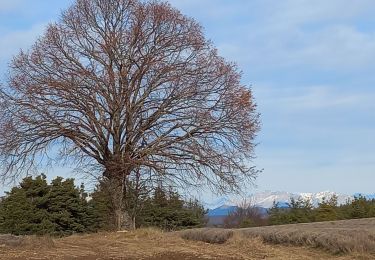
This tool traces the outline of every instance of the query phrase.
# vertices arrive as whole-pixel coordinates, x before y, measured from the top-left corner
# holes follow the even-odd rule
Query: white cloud
[[[19,52],[20,49],[26,49],[30,47],[34,43],[38,36],[42,34],[45,28],[46,24],[37,24],[26,30],[16,31],[6,34],[0,36],[0,65],[3,65],[8,62],[11,57]]]
[[[268,65],[280,67],[301,65],[302,64],[321,69],[336,70],[359,70],[366,66],[375,66],[375,33],[369,32],[365,33],[359,31],[354,27],[342,25],[337,25],[323,28],[315,32],[308,32],[301,30],[287,34],[287,32],[281,36],[279,33],[273,35],[268,38],[270,43],[262,46],[254,46],[259,51],[254,56]]]
[[[2,0],[0,3],[0,13],[9,11],[14,10],[20,7],[22,3],[22,0]]]
[[[327,85],[307,86],[285,87],[282,88],[268,85],[258,85],[253,89],[257,100],[260,100],[259,105],[266,110],[274,109],[297,113],[304,113],[308,110],[312,111],[317,110],[335,109],[338,111],[342,110],[345,111],[351,109],[360,110],[358,109],[367,110],[375,109],[375,92],[368,91],[365,93],[361,90],[352,89],[350,90],[344,90],[340,87]]]
[[[359,31],[355,28],[347,26],[335,26],[328,28],[326,28],[315,34],[306,35],[306,38],[304,48],[302,48],[295,53],[302,60],[309,60],[313,65],[329,68],[340,68],[361,69],[365,66],[370,65],[375,65],[375,33],[364,33]]]
[[[365,17],[371,18],[375,8],[375,2],[371,0],[328,0],[289,0],[285,1],[267,0],[249,1],[235,0],[231,1],[213,0],[200,1],[196,0],[189,1],[171,0],[172,4],[187,13],[197,15],[197,19],[213,30],[221,30],[221,38],[212,34],[221,54],[231,60],[238,61],[241,65],[252,66],[256,70],[275,69],[292,67],[304,65],[319,69],[338,71],[359,70],[364,66],[375,66],[375,32],[365,32],[355,27],[354,22]]]
[[[372,10],[374,10],[375,6],[373,0],[359,0],[355,1],[349,0],[332,0],[328,1],[324,0],[294,0],[278,1],[270,0],[265,8],[271,9],[273,14],[268,20],[272,23],[278,26],[283,25],[288,25],[289,28],[292,25],[299,26],[306,23],[323,22],[339,22],[354,18],[363,13],[368,11],[370,15]]]
[[[190,1],[182,0],[169,0],[168,2],[173,6],[183,11],[184,14],[188,14],[193,13],[196,15],[204,15],[205,17],[216,18],[224,18],[228,16],[228,15],[232,15],[243,9],[241,9],[241,5],[248,6],[247,0],[244,4],[244,1],[234,1],[212,0],[188,0]]]

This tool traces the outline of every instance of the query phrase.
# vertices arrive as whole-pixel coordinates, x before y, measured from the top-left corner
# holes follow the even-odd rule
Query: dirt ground
[[[210,244],[202,242],[188,241],[182,239],[175,233],[162,233],[158,231],[150,229],[151,230],[139,230],[134,232],[122,233],[103,233],[87,235],[76,235],[60,239],[27,237],[20,245],[0,245],[0,259],[4,260],[13,259],[57,259],[92,260],[96,259],[133,260],[137,259],[154,260],[167,260],[172,259],[181,260],[186,259],[190,260],[199,259],[295,259],[338,259],[342,260],[357,259],[373,259],[369,256],[363,255],[335,255],[319,250],[300,247],[290,247],[264,244],[260,240],[244,238],[236,235],[224,244]]]

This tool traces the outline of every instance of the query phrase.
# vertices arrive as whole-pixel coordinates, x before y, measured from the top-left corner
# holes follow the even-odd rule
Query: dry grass
[[[217,229],[203,228],[201,229],[196,229],[180,231],[180,236],[184,239],[196,241],[201,241],[209,243],[217,244],[221,244],[226,242],[227,240],[233,236],[233,232],[232,230],[224,229]]]
[[[19,248],[42,248],[48,246],[48,247],[52,247],[54,246],[54,242],[51,236],[17,236],[11,235],[5,234],[7,235],[0,235],[0,246],[6,247]]]
[[[0,260],[20,259],[59,259],[93,260],[102,259],[130,260],[141,259],[148,260],[191,259],[212,259],[233,260],[256,259],[286,259],[290,260],[305,259],[335,259],[339,260],[360,259],[375,259],[374,249],[375,233],[375,218],[365,220],[357,220],[267,227],[231,230],[221,229],[204,229],[188,230],[171,233],[166,233],[156,229],[143,229],[132,232],[120,233],[102,233],[86,235],[76,235],[68,237],[55,239],[48,237],[28,237],[0,236]],[[341,252],[346,254],[331,254]]]
[[[347,253],[358,252],[363,253],[365,252],[375,254],[375,218],[367,219],[349,220],[328,222],[275,226],[258,228],[246,229],[241,231],[247,236],[252,237],[261,237],[264,241],[277,244],[284,244],[301,245],[324,249],[332,253]]]
[[[23,245],[12,246],[0,245],[0,260],[20,259],[40,259],[66,259],[89,260],[100,259],[133,260],[137,259],[152,260],[165,260],[176,259],[181,260],[188,259],[192,260],[199,259],[239,260],[252,259],[289,259],[293,260],[300,259],[335,259],[346,260],[353,259],[353,256],[335,256],[321,251],[298,247],[288,247],[277,245],[273,245],[265,244],[260,238],[250,238],[238,232],[228,232],[232,235],[227,235],[228,239],[225,243],[219,244],[214,244],[197,241],[185,240],[180,237],[181,233],[165,233],[155,229],[144,229],[133,232],[121,233],[104,233],[85,235],[76,235],[58,239],[31,237],[23,237]],[[212,236],[217,237],[219,233],[209,232]]]
[[[25,248],[36,249],[40,248],[42,249],[46,247],[50,248],[54,248],[55,246],[54,239],[50,236],[26,236],[24,238],[22,247]]]
[[[234,234],[240,234],[246,238],[259,238],[266,243],[299,246],[304,246],[322,249],[334,254],[365,254],[372,255],[375,259],[375,218],[371,219],[348,220],[340,221],[302,224],[274,226],[253,228],[233,230],[219,229],[199,229],[180,232],[183,238],[208,242],[217,241],[218,236],[221,243],[225,242]]]
[[[13,247],[17,247],[22,245],[25,238],[11,235],[4,234],[6,235],[0,235],[0,245],[4,246]]]

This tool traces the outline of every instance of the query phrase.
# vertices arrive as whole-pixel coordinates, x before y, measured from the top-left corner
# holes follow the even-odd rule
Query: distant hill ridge
[[[237,206],[223,205],[221,206],[216,208],[208,211],[207,215],[210,216],[226,216],[233,212],[238,208]]]

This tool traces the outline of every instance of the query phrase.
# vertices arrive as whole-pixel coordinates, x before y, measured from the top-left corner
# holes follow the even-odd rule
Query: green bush
[[[74,186],[74,179],[68,179],[64,180],[59,176],[48,185],[45,174],[35,178],[29,177],[23,179],[19,186],[11,189],[0,204],[0,232],[18,235],[29,235],[34,234],[41,235],[46,234],[59,235],[63,235],[86,232],[95,230],[95,224],[96,220],[83,192],[84,187],[78,188]]]
[[[314,222],[329,221],[362,218],[368,218],[375,217],[375,199],[367,199],[366,197],[359,195],[352,200],[348,200],[344,205],[338,205],[337,196],[334,196],[329,199],[325,199],[314,208],[308,200],[299,199],[297,200],[291,198],[290,208],[281,208],[275,203],[269,211],[269,223],[273,225]]]

